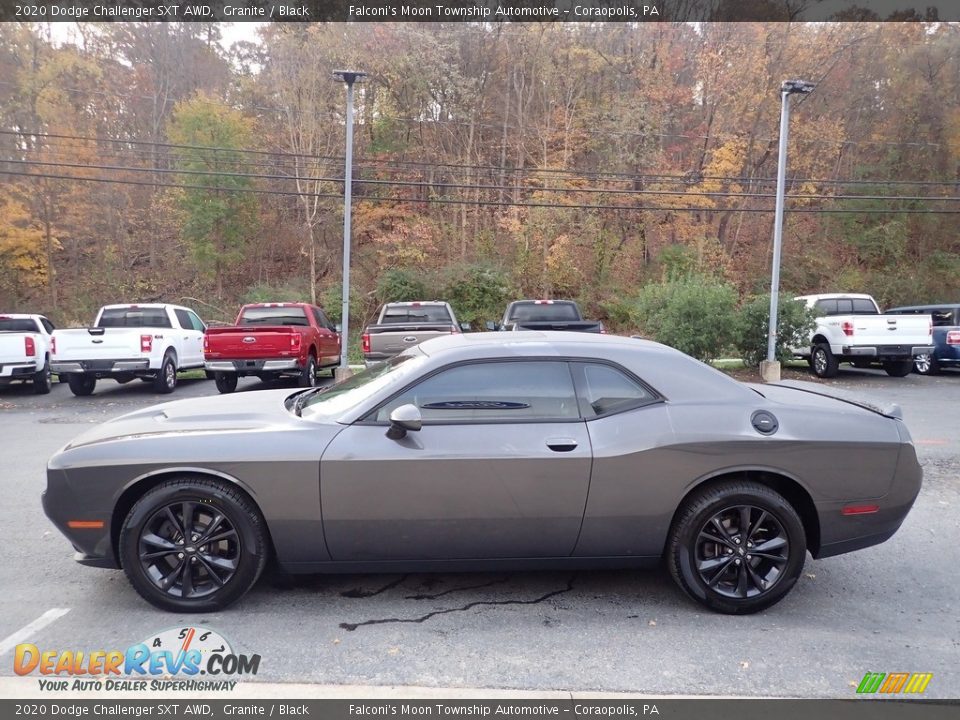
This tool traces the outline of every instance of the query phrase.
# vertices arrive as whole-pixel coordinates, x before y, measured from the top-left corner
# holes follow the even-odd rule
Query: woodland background
[[[316,300],[339,318],[345,90],[330,77],[336,67],[369,72],[356,97],[352,290],[355,324],[367,323],[380,301],[422,295],[452,300],[467,321],[493,320],[513,297],[572,297],[615,330],[630,328],[636,299],[648,285],[681,279],[731,285],[743,304],[769,287],[781,80],[798,77],[819,83],[815,93],[793,104],[782,283],[785,291],[867,291],[885,305],[958,299],[960,248],[957,229],[960,158],[960,26],[916,23],[782,24],[324,24],[263,27],[258,41],[223,47],[218,24],[79,24],[71,41],[54,41],[48,25],[0,23],[0,310],[45,312],[60,325],[87,325],[97,307],[106,302],[181,301],[195,306],[207,320],[231,321],[242,300]]]

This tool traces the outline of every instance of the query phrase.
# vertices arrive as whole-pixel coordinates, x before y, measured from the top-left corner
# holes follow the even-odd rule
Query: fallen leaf
[[[657,624],[655,620],[650,620],[648,623],[649,626],[656,626],[656,624]]]
[[[340,644],[341,640],[339,638],[335,638],[333,641],[333,644]]]
[[[396,655],[400,653],[400,648],[398,647],[392,647],[387,650],[388,654],[392,655]]]
[[[750,663],[747,661],[741,661],[739,664],[742,669],[746,669],[749,668]]]
[[[806,577],[810,579],[815,579],[816,575],[813,573],[805,573],[805,577]]]

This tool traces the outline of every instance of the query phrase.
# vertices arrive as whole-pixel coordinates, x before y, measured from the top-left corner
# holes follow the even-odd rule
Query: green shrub
[[[375,293],[378,300],[381,304],[392,302],[403,302],[433,299],[434,292],[429,289],[421,274],[416,274],[411,270],[395,268],[385,272],[377,281]]]
[[[755,367],[767,356],[770,296],[768,294],[755,297],[743,305],[737,318],[735,345],[746,366]],[[783,362],[793,357],[790,348],[805,346],[809,341],[810,333],[815,327],[815,312],[803,302],[781,295],[778,302],[778,332],[775,347],[775,356],[778,361]]]
[[[275,302],[309,302],[310,294],[309,288],[305,282],[299,283],[294,281],[280,284],[258,283],[248,288],[241,297],[241,304]]]
[[[488,320],[499,320],[508,302],[512,299],[513,289],[508,277],[502,271],[483,265],[468,265],[451,268],[445,275],[444,291],[441,296],[451,304],[460,322],[469,322],[476,328]]]
[[[686,279],[646,285],[639,294],[634,309],[635,319],[646,335],[705,362],[717,358],[733,339],[736,317],[737,294],[733,286],[705,277],[691,277]]]

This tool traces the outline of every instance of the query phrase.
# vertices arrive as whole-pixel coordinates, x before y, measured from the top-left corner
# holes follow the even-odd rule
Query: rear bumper
[[[928,354],[934,351],[934,346],[889,345],[881,346],[854,346],[844,345],[839,348],[839,354],[843,356],[858,357],[874,357],[880,359],[908,359],[919,355]]]
[[[204,363],[205,370],[213,372],[225,372],[245,374],[253,374],[261,372],[298,372],[302,369],[297,358],[289,358],[287,359],[262,359],[240,360],[211,360]]]
[[[146,358],[138,359],[102,360],[82,360],[78,361],[64,360],[56,360],[51,362],[51,371],[56,374],[87,373],[94,373],[98,375],[107,375],[117,373],[142,372],[150,370],[150,360]]]
[[[0,380],[17,379],[31,376],[37,372],[38,368],[36,361],[33,361],[20,363],[0,364]]]

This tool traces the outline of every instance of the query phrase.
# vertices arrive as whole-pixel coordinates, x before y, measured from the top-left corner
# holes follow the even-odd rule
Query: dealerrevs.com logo
[[[261,658],[260,654],[237,654],[220,634],[207,628],[191,626],[166,630],[122,650],[50,650],[28,643],[16,645],[14,657],[14,671],[21,676],[37,673],[42,677],[38,681],[41,690],[58,691],[91,690],[104,691],[228,691],[235,687],[240,677],[257,675]]]

